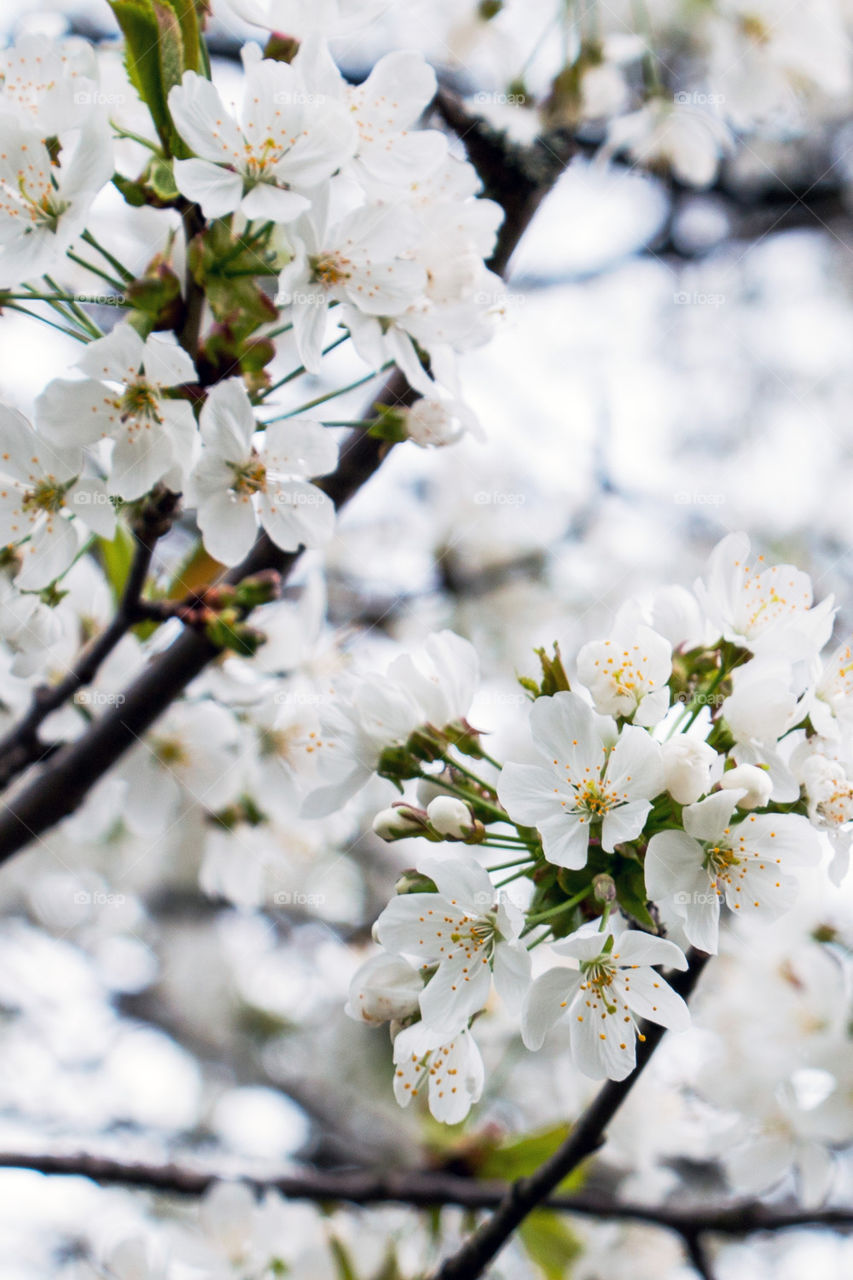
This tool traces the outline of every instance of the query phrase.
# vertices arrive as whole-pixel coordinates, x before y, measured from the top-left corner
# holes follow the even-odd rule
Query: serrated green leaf
[[[183,48],[183,70],[203,72],[203,62],[201,46],[201,32],[195,0],[160,0],[167,4],[174,12],[180,25]]]
[[[180,82],[186,66],[182,26],[171,0],[108,0],[125,39],[125,60],[130,80],[147,106],[161,142],[167,153],[182,156],[190,154],[174,128],[168,108],[167,99],[169,90]]]
[[[522,1243],[530,1258],[548,1280],[570,1280],[572,1266],[583,1252],[583,1247],[579,1239],[562,1217],[553,1212],[541,1210],[532,1213],[520,1227],[519,1234]]]

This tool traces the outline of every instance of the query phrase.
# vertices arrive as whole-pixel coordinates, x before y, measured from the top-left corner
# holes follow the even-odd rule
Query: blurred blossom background
[[[485,431],[444,450],[398,449],[346,511],[329,550],[305,555],[270,644],[252,662],[229,657],[199,681],[234,706],[259,694],[283,755],[282,707],[299,713],[344,659],[375,668],[431,630],[453,628],[475,643],[485,676],[471,720],[491,735],[498,756],[516,745],[522,696],[514,675],[534,673],[533,647],[558,641],[564,654],[607,632],[622,601],[673,583],[691,586],[720,537],[743,528],[770,558],[796,563],[812,576],[816,597],[837,596],[839,639],[853,623],[853,230],[853,8],[842,0],[792,6],[773,56],[756,40],[754,67],[726,43],[756,10],[772,26],[774,6],[652,1],[646,15],[668,75],[710,139],[666,165],[652,155],[617,154],[599,117],[580,122],[580,150],[545,201],[513,259],[495,340],[462,359],[464,393]],[[559,1035],[534,1060],[498,1013],[481,1024],[488,1091],[462,1134],[394,1104],[385,1039],[342,1013],[351,974],[370,951],[370,927],[414,853],[412,841],[386,846],[370,832],[370,818],[388,799],[378,782],[332,820],[303,820],[282,781],[273,776],[275,823],[225,832],[183,807],[164,830],[114,833],[109,779],[79,814],[0,868],[0,1151],[85,1151],[214,1169],[223,1176],[282,1171],[294,1161],[412,1167],[445,1159],[479,1134],[511,1135],[562,1123],[592,1092],[592,1083],[562,1067]],[[830,898],[816,887],[783,922],[730,945],[704,989],[700,1025],[663,1050],[610,1131],[599,1177],[635,1198],[663,1199],[682,1178],[697,1198],[725,1195],[723,1165],[742,1103],[732,1077],[779,1101],[783,1084],[822,1104],[828,1065],[804,1030],[841,979],[813,936],[828,928],[841,954],[853,941],[850,881]],[[158,1254],[178,1241],[187,1276],[224,1275],[226,1211],[71,1179],[0,1170],[0,1250],[7,1279],[157,1276]],[[489,23],[469,1],[415,0],[389,5],[364,33],[332,43],[338,61],[358,77],[387,49],[415,47],[498,128],[529,141],[537,127],[513,87],[527,58],[527,85],[539,91],[552,74],[553,3],[509,0]],[[294,1203],[267,1210],[297,1244],[294,1273],[335,1276],[322,1242],[358,1240],[358,1279],[411,1274],[430,1248],[428,1225],[404,1209],[345,1210],[329,1219]],[[678,1240],[651,1228],[574,1221],[559,1264],[567,1277],[686,1280],[692,1273]],[[717,1245],[720,1280],[791,1280],[812,1269],[831,1280],[853,1275],[853,1241],[815,1230]],[[101,84],[131,119],[107,4],[4,2],[0,23],[5,39],[29,31],[103,39]],[[78,354],[69,338],[6,313],[0,364],[0,399],[29,413],[49,371],[61,374]],[[91,226],[139,270],[159,247],[168,213],[129,217],[117,193],[97,203]],[[613,82],[596,86],[611,102],[632,91],[638,36],[629,5],[600,6]],[[239,41],[259,33],[222,3],[210,24],[217,79],[236,89]],[[279,394],[281,410],[359,378],[364,367],[346,345],[324,362],[323,373]],[[76,611],[102,621],[110,605],[105,586],[82,562],[69,580]],[[834,1156],[830,1203],[850,1204],[853,1166],[844,1150]],[[544,1274],[515,1243],[491,1274],[509,1278]],[[188,549],[179,525],[161,547],[159,572],[166,577]],[[357,389],[335,404],[340,420],[360,417],[365,392]],[[108,700],[122,685],[122,662],[96,693]],[[853,1068],[839,1064],[850,1122]],[[272,376],[296,362],[285,340]],[[749,1032],[756,1005],[763,1009],[760,1043]],[[391,1239],[399,1272],[380,1271]],[[92,292],[92,277],[70,271],[75,288]]]

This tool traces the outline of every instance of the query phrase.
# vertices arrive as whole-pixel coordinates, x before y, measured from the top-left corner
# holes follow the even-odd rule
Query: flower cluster
[[[381,952],[354,978],[348,1012],[370,1023],[391,1021],[398,1099],[404,1103],[423,1090],[437,1119],[456,1121],[481,1094],[484,1070],[471,1031],[496,991],[530,1049],[539,1049],[552,1026],[567,1020],[573,1064],[586,1076],[621,1080],[633,1070],[643,1019],[680,1030],[690,1022],[686,1006],[660,971],[686,969],[685,948],[717,953],[723,919],[774,919],[794,906],[803,877],[831,844],[835,880],[845,872],[853,830],[850,645],[825,653],[834,615],[831,598],[815,604],[808,575],[789,565],[766,566],[741,533],[720,542],[694,592],[662,592],[647,606],[631,601],[621,610],[611,635],[582,646],[571,681],[559,653],[542,659],[542,681],[521,680],[529,694],[530,761],[493,761],[466,719],[452,732],[420,711],[385,726],[358,763],[398,782],[416,778],[420,795],[379,814],[374,827],[386,840],[420,837],[445,848],[420,858],[374,926]],[[329,749],[358,758],[359,748],[328,724]],[[510,861],[490,863],[492,849],[512,852]],[[445,669],[447,687],[459,684]]]
[[[276,389],[322,367],[327,328],[335,321],[340,335],[372,372],[396,362],[426,400],[423,407],[402,408],[381,420],[390,438],[432,445],[450,443],[478,423],[458,394],[454,354],[488,340],[500,305],[501,285],[485,266],[503,213],[496,203],[478,198],[479,180],[470,164],[450,154],[445,133],[419,125],[436,91],[436,76],[420,52],[395,52],[379,60],[367,80],[355,86],[344,78],[321,35],[314,35],[287,62],[245,46],[243,103],[236,108],[184,48],[185,70],[163,101],[147,101],[152,120],[129,132],[100,109],[99,61],[93,49],[24,36],[0,59],[0,280],[8,299],[48,301],[84,345],[74,376],[50,379],[36,401],[33,425],[4,405],[0,419],[3,542],[9,546],[16,612],[25,610],[14,591],[45,590],[63,577],[91,536],[113,538],[117,512],[163,488],[185,498],[206,551],[220,563],[235,565],[247,554],[261,526],[276,545],[287,551],[323,546],[335,529],[333,503],[314,481],[336,468],[338,441],[320,418],[292,410],[271,415]],[[93,239],[86,224],[114,174],[113,135],[145,141],[151,158],[139,177],[114,177],[131,210],[144,202],[191,218],[186,284],[174,259],[174,225],[161,214],[161,249],[139,277]],[[69,264],[68,257],[113,284],[116,324],[106,334],[47,273]],[[16,636],[32,661],[46,663],[45,628],[32,627]],[[274,383],[267,367],[293,354],[301,364]],[[185,331],[189,307],[201,308],[199,331],[189,342]],[[109,100],[125,101],[146,86],[135,81]],[[104,268],[79,257],[92,248],[105,259]]]

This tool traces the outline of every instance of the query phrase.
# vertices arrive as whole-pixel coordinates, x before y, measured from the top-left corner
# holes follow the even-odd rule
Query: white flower
[[[661,753],[665,788],[676,802],[683,805],[695,803],[710,789],[712,769],[718,758],[717,752],[706,742],[688,734],[683,734],[662,742]]]
[[[816,828],[828,836],[835,853],[829,871],[834,884],[840,884],[846,874],[849,865],[850,847],[853,840],[853,777],[846,763],[833,755],[830,743],[824,743],[825,754],[813,740],[807,743],[795,754],[796,775],[805,788],[809,818]]]
[[[423,397],[417,400],[414,405],[397,411],[403,416],[408,438],[421,447],[440,447],[457,442],[467,430],[476,436],[481,433],[475,415],[462,403]]]
[[[62,627],[54,609],[42,601],[37,594],[21,593],[12,583],[5,572],[0,577],[0,637],[15,655],[11,668],[12,675],[22,677],[32,674],[40,668],[47,650],[62,636]]]
[[[348,301],[358,310],[373,316],[393,316],[405,311],[423,292],[427,278],[423,267],[403,256],[412,250],[418,233],[418,222],[407,207],[383,204],[367,205],[348,213],[336,225],[329,227],[325,210],[318,203],[300,218],[292,229],[293,259],[280,274],[277,303],[292,306],[295,339],[301,360],[309,371],[316,372],[320,365],[329,302]]]
[[[424,822],[408,812],[406,806],[390,806],[380,811],[373,819],[372,826],[374,833],[382,839],[390,842],[408,836],[423,834],[424,828]]]
[[[71,243],[84,228],[92,203],[113,172],[111,137],[96,123],[69,135],[61,134],[60,164],[53,163],[40,130],[22,125],[9,116],[0,119],[0,287],[7,288],[49,272],[60,260]]]
[[[586,864],[590,834],[600,836],[602,849],[612,853],[617,844],[634,839],[641,833],[653,799],[664,787],[659,745],[641,728],[627,725],[617,737],[614,721],[596,716],[577,694],[564,692],[537,699],[531,710],[530,725],[535,745],[547,759],[548,767],[510,763],[503,768],[497,790],[502,803],[514,821],[539,828],[546,858],[555,864],[578,870]]]
[[[341,105],[321,94],[311,94],[296,70],[286,62],[254,58],[248,45],[244,51],[245,90],[239,125],[211,81],[189,70],[169,94],[169,108],[177,129],[197,158],[175,161],[175,182],[182,195],[200,205],[207,219],[221,217],[240,209],[246,218],[288,223],[311,206],[306,192],[327,181],[352,153],[356,134]]]
[[[737,807],[742,810],[751,810],[763,807],[769,802],[773,788],[772,779],[766,770],[750,764],[740,764],[722,774],[720,781],[721,788],[725,790],[736,790],[742,793],[737,801]]]
[[[809,707],[809,714],[815,728],[821,736],[838,738],[840,731],[840,724],[847,726],[853,721],[853,643],[849,640],[837,647],[828,659],[822,663],[822,670],[814,690],[814,697]]]
[[[128,756],[122,772],[128,783],[123,815],[131,831],[143,834],[160,832],[172,822],[181,803],[200,805],[214,813],[226,808],[240,793],[244,777],[239,766],[239,736],[237,723],[229,711],[212,700],[195,703],[181,702],[174,704],[137,747]]]
[[[187,483],[187,500],[197,508],[197,517],[206,549],[219,562],[230,565],[238,563],[249,551],[256,535],[258,516],[272,541],[284,550],[324,546],[333,535],[335,518],[333,501],[310,480],[334,470],[339,452],[333,437],[317,422],[306,419],[292,419],[268,425],[257,448],[254,442],[258,426],[242,378],[232,378],[212,386],[200,415],[202,454]]]
[[[579,652],[577,662],[579,679],[589,689],[597,710],[603,714],[633,719],[634,724],[653,727],[669,710],[669,691],[667,684],[672,671],[670,643],[650,628],[640,625],[630,634],[618,634],[606,640],[588,642]]]
[[[626,151],[635,162],[654,168],[662,166],[687,185],[700,188],[709,186],[715,178],[721,156],[731,149],[731,136],[724,122],[708,112],[656,96],[637,111],[611,121],[608,127],[606,144],[601,153],[603,158]]]
[[[324,708],[319,735],[312,739],[310,750],[316,757],[318,774],[324,783],[307,797],[303,809],[304,816],[323,816],[338,808],[369,780],[386,748],[403,745],[416,727],[430,725],[439,730],[464,718],[469,708],[478,682],[478,659],[472,645],[450,631],[432,634],[421,649],[412,654],[401,654],[382,676],[376,673],[340,679]]]
[[[798,815],[752,815],[732,824],[732,816],[745,791],[721,791],[683,810],[684,831],[668,830],[655,834],[649,842],[645,859],[646,889],[652,901],[671,904],[692,944],[711,954],[717,952],[720,906],[723,898],[732,910],[774,919],[790,908],[797,896],[798,883],[789,868],[814,864],[819,856],[816,834],[806,819]]]
[[[790,565],[764,566],[764,556],[759,557],[754,568],[749,565],[750,543],[745,533],[733,533],[724,538],[711,553],[706,579],[696,583],[695,590],[701,604],[724,638],[744,646],[757,654],[781,655],[791,660],[812,658],[829,639],[833,617],[833,599],[829,597],[814,608],[812,585],[808,575]]]
[[[456,840],[463,840],[476,828],[476,822],[469,806],[455,796],[436,796],[427,806],[427,815],[430,825],[440,834]]]
[[[47,586],[68,569],[80,547],[79,529],[70,517],[79,513],[92,530],[107,538],[114,535],[115,514],[103,484],[95,478],[81,476],[82,460],[79,449],[59,449],[40,437],[20,413],[0,404],[0,545],[15,545],[22,564],[14,582],[21,590],[37,590]]]
[[[97,84],[90,74],[94,69],[93,47],[80,41],[58,43],[44,34],[23,34],[11,45],[0,53],[0,102],[3,108],[11,110],[22,126],[36,128],[44,140],[79,126],[97,109]]]
[[[39,430],[55,444],[91,444],[102,438],[114,441],[110,462],[109,492],[128,500],[138,499],[164,477],[171,488],[180,491],[185,471],[192,463],[196,450],[196,423],[189,401],[170,397],[168,391],[197,379],[191,357],[174,343],[153,334],[144,341],[129,324],[119,324],[104,338],[89,344],[77,365],[87,377],[79,380],[55,379],[49,383],[35,404]]]
[[[479,1049],[469,1030],[462,1030],[449,1041],[421,1022],[399,1032],[394,1041],[394,1093],[399,1104],[404,1107],[427,1088],[430,1111],[436,1120],[449,1124],[459,1123],[483,1094],[484,1068]]]
[[[503,900],[498,901],[487,871],[471,859],[450,859],[425,858],[418,863],[418,871],[434,880],[439,893],[402,894],[393,899],[374,925],[374,936],[389,952],[417,957],[425,971],[438,965],[419,997],[423,1021],[434,1033],[452,1038],[487,1003],[493,971],[497,992],[512,1010],[519,1007],[529,982],[530,956],[518,939],[524,914]]]
[[[447,138],[439,131],[413,128],[436,94],[436,75],[421,52],[413,51],[395,51],[380,58],[365,81],[357,85],[348,84],[333,61],[325,41],[310,37],[300,48],[293,64],[310,86],[342,105],[355,126],[357,136],[354,157],[350,167],[360,183],[370,191],[372,184],[386,184],[404,189],[421,181],[435,171],[446,160]]]
[[[773,747],[788,731],[805,718],[809,703],[804,699],[799,699],[794,682],[794,669],[786,658],[764,658],[754,659],[735,669],[732,678],[732,692],[722,703],[722,715],[736,742],[760,744]]]
[[[423,979],[416,969],[401,957],[381,954],[373,957],[359,967],[352,979],[345,1011],[352,1019],[376,1025],[391,1021],[401,1021],[418,1012],[418,1001],[423,988]]]
[[[569,1019],[572,1058],[579,1071],[593,1079],[623,1080],[635,1068],[637,1020],[643,1018],[680,1031],[689,1026],[690,1016],[686,1004],[652,966],[664,964],[681,970],[688,968],[684,955],[674,943],[637,931],[599,932],[599,921],[593,921],[550,949],[556,954],[578,960],[579,969],[560,967],[548,970],[532,984],[522,1013],[522,1036],[528,1049],[540,1048],[548,1031],[564,1016]]]

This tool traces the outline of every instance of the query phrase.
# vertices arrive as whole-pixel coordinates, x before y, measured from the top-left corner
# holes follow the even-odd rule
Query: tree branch
[[[122,703],[107,710],[79,739],[56,750],[29,784],[5,801],[0,816],[0,864],[76,810],[91,789],[221,651],[202,631],[188,627],[166,651],[156,657],[126,691]],[[464,113],[456,122],[488,191],[500,201],[506,213],[491,266],[502,271],[544,196],[569,160],[570,143],[562,150],[543,140],[531,149],[529,173],[524,166],[521,148],[514,147],[509,159],[503,137]],[[321,484],[339,509],[376,471],[391,446],[356,429],[345,442],[337,470]],[[264,570],[275,569],[285,580],[301,554],[282,552],[262,534],[247,558],[224,578],[232,584]],[[410,404],[418,397],[400,372],[394,371],[364,417],[371,417],[374,403]],[[501,173],[505,186],[497,189]]]
[[[443,1262],[435,1273],[435,1280],[475,1280],[485,1269],[528,1215],[547,1201],[564,1179],[576,1169],[583,1160],[603,1144],[606,1127],[627,1097],[665,1034],[665,1027],[643,1024],[644,1039],[638,1044],[636,1067],[624,1081],[608,1081],[578,1120],[565,1142],[532,1176],[518,1180],[511,1185],[496,1212],[480,1226],[457,1252]],[[690,949],[688,970],[669,978],[672,987],[685,998],[692,992],[710,956]]]
[[[480,1181],[453,1173],[433,1171],[404,1171],[381,1173],[365,1170],[325,1172],[302,1170],[288,1174],[267,1176],[231,1175],[260,1192],[274,1189],[287,1198],[321,1203],[342,1202],[364,1206],[396,1202],[416,1209],[454,1206],[476,1211],[498,1207],[507,1195],[507,1184],[493,1180]],[[537,1207],[602,1220],[635,1221],[675,1232],[686,1240],[708,1233],[734,1239],[765,1232],[813,1227],[845,1232],[853,1230],[853,1208],[816,1210],[771,1208],[755,1200],[724,1206],[654,1206],[622,1200],[602,1192],[589,1191],[549,1197]],[[36,1154],[21,1152],[0,1152],[0,1168],[28,1169],[49,1176],[81,1176],[103,1185],[121,1185],[169,1195],[200,1196],[223,1177],[221,1173],[172,1165],[133,1163],[90,1154]]]
[[[115,615],[109,625],[80,654],[75,665],[61,681],[52,686],[41,686],[34,691],[30,707],[22,719],[0,741],[0,789],[5,788],[15,776],[28,766],[51,752],[51,748],[39,740],[38,731],[44,720],[95,678],[101,665],[130,629],[146,615],[141,599],[156,543],[169,529],[180,496],[163,489],[148,501],[133,529],[137,542],[129,574]]]

